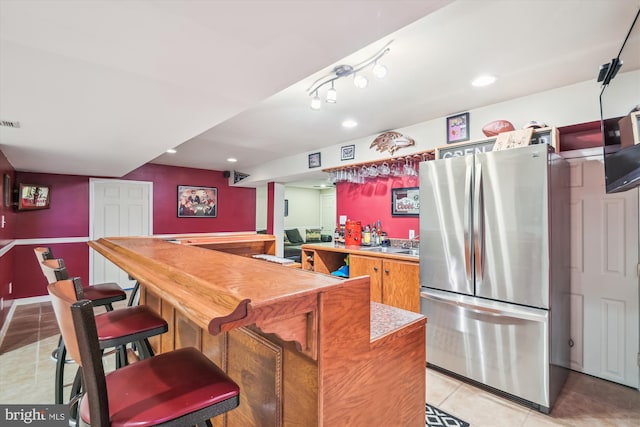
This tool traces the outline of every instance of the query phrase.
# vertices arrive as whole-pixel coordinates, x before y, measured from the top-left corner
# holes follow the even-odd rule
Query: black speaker
[[[231,176],[231,172],[229,171],[224,171],[223,174],[224,178],[229,178]]]

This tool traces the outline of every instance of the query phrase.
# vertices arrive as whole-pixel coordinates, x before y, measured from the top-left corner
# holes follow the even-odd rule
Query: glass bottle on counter
[[[364,246],[370,246],[372,243],[371,238],[372,236],[370,227],[367,223],[367,226],[366,224],[362,233],[362,239],[361,244]]]
[[[379,235],[375,226],[375,224],[371,232],[371,245],[374,246],[379,246]]]

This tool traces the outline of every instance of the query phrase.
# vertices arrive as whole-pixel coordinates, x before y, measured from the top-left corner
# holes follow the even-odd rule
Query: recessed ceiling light
[[[483,75],[474,79],[471,83],[473,86],[478,87],[482,87],[487,86],[492,84],[496,81],[496,77],[491,75]]]
[[[346,128],[351,128],[356,127],[358,123],[355,120],[351,119],[347,119],[342,122],[342,126]]]
[[[237,159],[235,158],[230,157],[230,158],[225,159],[227,160],[227,162],[233,163],[237,162]]]
[[[174,154],[178,151],[176,150],[172,148],[173,149],[169,149],[165,151],[167,152],[165,153]]]

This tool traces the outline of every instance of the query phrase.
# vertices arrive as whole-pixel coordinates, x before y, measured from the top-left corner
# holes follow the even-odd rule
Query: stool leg
[[[143,339],[145,340],[139,341],[137,343],[137,347],[136,345],[139,355],[140,359],[146,359],[154,356],[154,353],[152,348],[147,338]]]
[[[63,340],[60,338],[57,357],[56,363],[55,386],[55,404],[63,404],[64,371],[65,360],[66,356],[66,347]]]
[[[78,425],[78,411],[80,400],[84,393],[82,381],[82,367],[78,367],[71,390],[69,404],[70,409],[70,413],[69,426]]]
[[[136,282],[131,293],[128,301],[127,306],[131,306],[138,305],[139,303],[139,286],[140,286],[138,281],[136,281]]]
[[[123,345],[117,348],[116,355],[116,369],[118,369],[128,364],[126,347],[127,346]]]

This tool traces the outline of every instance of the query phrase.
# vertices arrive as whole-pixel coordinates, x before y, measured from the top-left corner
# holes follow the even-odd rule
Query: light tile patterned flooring
[[[578,373],[572,372],[550,415],[545,415],[431,369],[426,369],[427,402],[468,422],[474,427],[590,426],[617,426],[640,427],[640,391]],[[12,322],[21,322],[19,330],[13,328],[0,337],[0,402],[5,404],[52,403],[54,399],[53,388],[55,365],[51,358],[51,351],[56,347],[58,340],[58,331],[51,305],[46,302],[17,307]],[[70,385],[75,371],[75,365],[67,365],[65,372],[65,383]],[[113,357],[105,358],[108,370],[113,368]],[[407,427],[403,426],[384,426],[389,427]]]

